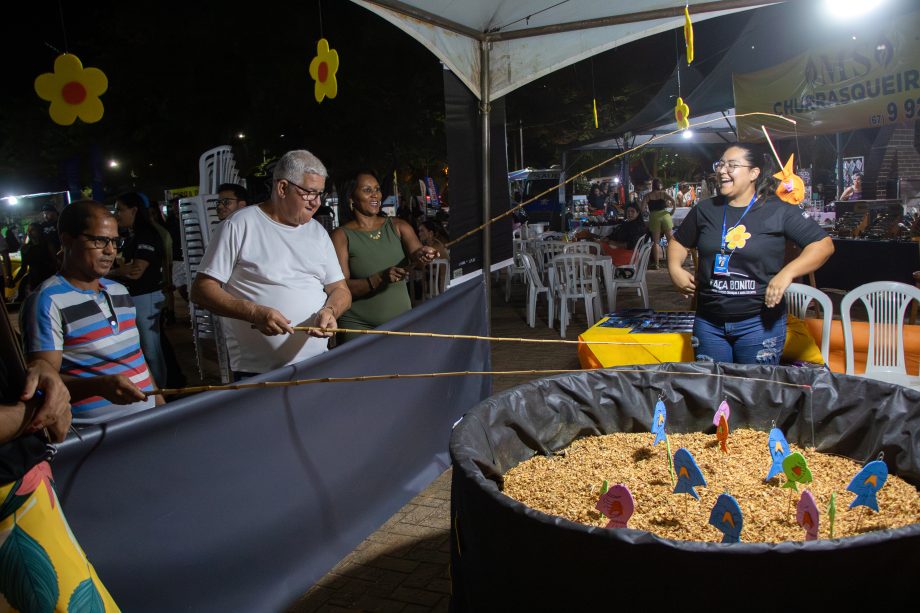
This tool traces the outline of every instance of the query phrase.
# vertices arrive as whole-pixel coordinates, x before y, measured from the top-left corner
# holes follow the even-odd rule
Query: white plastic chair
[[[555,305],[554,296],[544,284],[541,279],[535,262],[532,256],[526,253],[520,253],[515,256],[515,259],[520,258],[520,262],[525,271],[528,278],[527,288],[527,322],[530,327],[535,327],[536,315],[536,304],[538,295],[542,293],[546,294],[548,305],[548,319],[549,327],[552,327],[555,317]]]
[[[788,312],[800,319],[806,319],[808,307],[814,299],[821,307],[823,314],[821,352],[823,360],[827,365],[831,332],[831,324],[833,317],[833,308],[831,298],[822,291],[807,285],[796,283],[791,283],[785,293]]]
[[[601,311],[599,284],[597,277],[597,270],[598,264],[595,256],[584,254],[562,254],[555,257],[552,261],[553,273],[552,277],[553,281],[551,289],[560,302],[560,333],[564,339],[569,317],[568,301],[584,300],[586,318],[589,326],[595,323],[595,305]]]
[[[519,276],[522,278],[522,282],[526,283],[527,276],[520,259],[516,256],[526,252],[526,242],[517,238],[513,238],[513,262],[506,269],[505,302],[509,302],[511,294],[511,287],[514,277]]]
[[[568,254],[585,254],[598,256],[602,254],[602,249],[600,243],[591,241],[579,241],[577,242],[567,243],[563,249],[563,253]]]
[[[617,266],[614,272],[614,277],[625,278],[635,278],[636,268],[639,255],[643,245],[651,242],[651,237],[647,234],[638,240],[632,252],[632,255],[629,263],[621,266]],[[627,274],[627,271],[632,271],[631,275]]]
[[[865,372],[861,376],[911,387],[920,387],[920,378],[907,375],[905,363],[903,331],[905,313],[913,300],[920,300],[920,289],[910,285],[888,281],[879,281],[862,285],[848,292],[841,301],[841,317],[844,336],[847,374],[854,375],[854,345],[850,311],[855,300],[861,300],[866,308],[869,327],[869,337]]]
[[[537,259],[538,269],[543,279],[548,279],[547,271],[550,266],[552,261],[555,257],[564,253],[565,248],[570,243],[562,241],[552,240],[541,241],[533,243],[540,253]]]
[[[437,258],[425,265],[425,285],[423,295],[426,300],[437,296],[445,290],[449,271],[449,260],[442,258]]]
[[[617,290],[624,288],[636,288],[643,299],[644,308],[649,308],[649,296],[646,281],[646,275],[652,250],[652,242],[649,240],[643,243],[641,247],[637,247],[635,273],[631,278],[627,279],[614,277],[611,294],[612,298],[609,308],[611,312],[616,311],[616,300]]]

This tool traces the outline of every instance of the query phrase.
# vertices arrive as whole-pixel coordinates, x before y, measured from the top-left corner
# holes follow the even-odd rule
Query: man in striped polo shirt
[[[119,283],[103,278],[113,266],[117,249],[122,243],[114,216],[105,206],[97,202],[85,200],[68,205],[60,215],[59,230],[64,256],[60,272],[47,280],[29,298],[23,308],[23,330],[30,359],[43,359],[59,369],[72,398],[72,410],[75,423],[99,423],[150,408],[163,402],[162,397],[147,396],[143,393],[156,387],[139,344],[139,335],[135,325],[135,309],[127,289]]]

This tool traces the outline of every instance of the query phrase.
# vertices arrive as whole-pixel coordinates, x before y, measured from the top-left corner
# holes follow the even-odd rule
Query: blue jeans
[[[738,321],[721,321],[716,318],[706,317],[697,314],[694,322],[692,343],[697,361],[729,362],[742,364],[779,365],[784,346],[786,333],[786,314],[784,310],[771,309],[753,317]]]
[[[167,374],[165,358],[162,348],[160,339],[161,329],[160,314],[165,302],[164,294],[160,291],[157,291],[132,297],[136,311],[136,325],[140,338],[140,345],[145,357],[148,368],[158,387],[166,386]]]

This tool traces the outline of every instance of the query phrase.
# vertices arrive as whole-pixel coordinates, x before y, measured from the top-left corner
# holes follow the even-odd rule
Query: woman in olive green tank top
[[[361,171],[347,182],[341,194],[342,203],[350,207],[353,218],[332,233],[332,239],[348,287],[352,294],[352,308],[338,318],[338,327],[353,329],[373,329],[412,308],[406,282],[412,267],[422,267],[437,256],[437,250],[422,245],[411,225],[400,219],[381,215],[382,195],[377,177],[372,171]],[[361,335],[355,332],[338,336],[338,342],[344,342]]]

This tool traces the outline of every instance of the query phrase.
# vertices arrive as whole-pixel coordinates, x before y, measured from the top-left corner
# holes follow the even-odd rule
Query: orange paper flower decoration
[[[104,110],[100,97],[107,89],[108,82],[105,74],[98,68],[84,68],[77,56],[65,53],[57,57],[54,64],[54,72],[41,74],[35,79],[34,88],[39,97],[51,103],[49,113],[55,123],[65,126],[73,124],[78,116],[84,123],[96,123],[102,118]]]
[[[675,108],[675,116],[678,128],[682,130],[689,128],[689,118],[690,110],[688,106],[683,102],[682,98],[678,97]]]
[[[317,43],[317,55],[312,60],[309,67],[309,74],[315,82],[314,92],[316,101],[320,104],[325,97],[332,99],[337,96],[337,86],[336,73],[339,66],[338,54],[334,49],[330,49],[327,39],[321,38]]]

